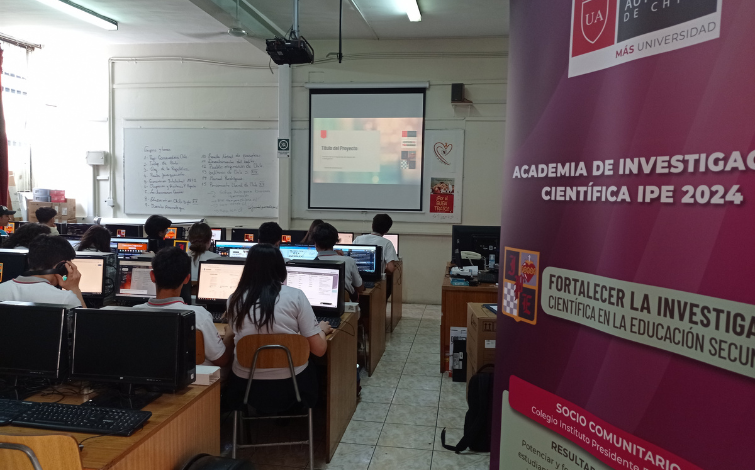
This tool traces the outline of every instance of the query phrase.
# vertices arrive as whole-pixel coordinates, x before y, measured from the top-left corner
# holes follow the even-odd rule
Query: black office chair
[[[182,468],[181,470],[254,470],[254,466],[248,461],[225,458],[212,456],[208,454],[198,454],[190,459]]]

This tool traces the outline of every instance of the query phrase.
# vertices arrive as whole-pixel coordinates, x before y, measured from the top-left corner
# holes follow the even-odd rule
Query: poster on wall
[[[427,130],[425,134],[425,183],[428,202],[427,210],[432,222],[455,223],[461,223],[464,146],[464,131],[460,129],[451,129],[447,130]]]
[[[594,470],[707,470],[753,468],[755,433],[755,153],[755,45],[751,30],[755,20],[755,2],[744,0],[654,1],[584,0],[512,0],[501,242],[506,248],[501,273],[491,457],[491,469]],[[531,313],[521,314],[525,301]]]

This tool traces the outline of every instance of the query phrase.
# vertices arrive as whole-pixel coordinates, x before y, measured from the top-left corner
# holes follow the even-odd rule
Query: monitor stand
[[[151,392],[143,389],[135,388],[131,383],[124,391],[121,387],[117,387],[101,391],[93,398],[81,405],[89,406],[113,408],[136,410],[140,410],[156,399],[160,397],[163,393],[155,392]]]

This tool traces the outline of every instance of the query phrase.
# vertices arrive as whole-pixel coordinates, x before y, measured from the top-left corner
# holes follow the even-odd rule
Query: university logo
[[[504,269],[503,278],[504,290],[502,302],[502,313],[513,318],[517,321],[521,321],[535,325],[537,321],[537,311],[540,271],[540,256],[537,252],[505,247],[502,270]]]
[[[584,54],[613,45],[615,41],[616,31],[616,0],[574,0],[573,7],[572,50],[572,57]]]

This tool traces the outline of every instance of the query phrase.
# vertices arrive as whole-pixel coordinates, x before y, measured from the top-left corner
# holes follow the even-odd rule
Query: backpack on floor
[[[467,399],[469,408],[466,414],[464,426],[464,435],[456,446],[445,445],[445,427],[441,433],[441,442],[444,448],[458,453],[468,448],[475,452],[490,452],[492,417],[493,375],[493,365],[482,366],[470,379]]]

